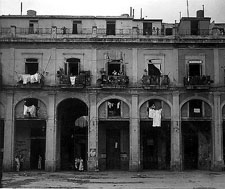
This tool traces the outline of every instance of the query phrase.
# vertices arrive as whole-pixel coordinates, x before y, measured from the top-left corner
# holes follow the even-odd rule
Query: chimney
[[[134,8],[133,10],[133,18],[134,16]]]
[[[141,7],[140,18],[141,20],[142,18],[142,9]]]
[[[130,7],[130,17],[132,17],[132,7]]]
[[[23,3],[21,1],[20,6],[20,14],[22,17],[23,11]]]

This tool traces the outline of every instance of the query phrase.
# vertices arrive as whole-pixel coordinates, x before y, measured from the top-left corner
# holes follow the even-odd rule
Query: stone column
[[[216,171],[218,171],[222,170],[223,164],[224,164],[223,159],[222,139],[222,115],[220,103],[220,94],[216,92],[215,94],[214,92],[214,107],[213,112],[214,112],[213,116],[212,133],[212,144],[213,148],[212,163],[212,169]]]
[[[14,125],[14,113],[13,115],[14,106],[13,102],[14,96],[12,91],[7,91],[6,94],[6,113],[4,129],[4,142],[3,161],[3,169],[6,171],[13,171],[14,155],[14,130],[15,132]]]
[[[137,94],[133,94],[132,97],[131,111],[130,126],[130,155],[129,170],[132,171],[136,171],[140,169],[140,122],[139,115],[138,100],[138,96]]]
[[[214,79],[213,77],[214,81],[214,85],[218,85],[220,81],[223,81],[222,77],[220,80],[220,71],[221,67],[220,69],[219,58],[219,54],[218,49],[214,49]]]
[[[172,116],[171,125],[171,170],[178,171],[180,171],[182,166],[182,163],[181,158],[182,160],[181,151],[181,121],[180,116],[179,97],[179,92],[174,92],[173,95],[173,104],[171,112]]]
[[[138,57],[138,52],[137,48],[133,48],[132,53],[132,58],[133,62],[132,67],[132,78],[133,76],[132,81],[133,82],[132,85],[136,85],[138,80],[138,75],[137,77],[138,71],[137,72],[138,59],[137,61]]]
[[[55,171],[56,169],[56,133],[57,133],[55,121],[55,93],[53,92],[48,94],[49,98],[48,111],[48,117],[46,129],[46,151],[45,170],[48,171]]]
[[[97,108],[97,98],[96,93],[90,93],[89,99],[89,103],[90,109],[89,108],[90,115],[90,119],[88,129],[88,171],[94,171],[98,170],[98,127]]]

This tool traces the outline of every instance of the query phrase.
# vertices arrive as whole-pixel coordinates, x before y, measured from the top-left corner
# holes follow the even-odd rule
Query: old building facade
[[[21,155],[23,162],[23,169],[37,169],[39,156],[42,158],[41,168],[50,171],[74,169],[74,158],[82,158],[84,162],[84,169],[89,171],[98,170],[151,170],[155,169],[174,170],[200,169],[215,170],[222,170],[224,166],[225,148],[224,140],[225,98],[224,88],[225,48],[223,26],[210,23],[210,18],[204,16],[204,12],[198,11],[196,17],[182,18],[179,23],[171,24],[164,24],[161,19],[136,19],[131,15],[123,15],[116,17],[72,16],[51,16],[37,15],[35,11],[28,11],[27,15],[0,16],[0,61],[1,65],[0,120],[4,170],[13,170],[15,165],[14,158]],[[159,125],[154,125],[154,120],[148,116],[154,105],[154,112],[160,111]]]

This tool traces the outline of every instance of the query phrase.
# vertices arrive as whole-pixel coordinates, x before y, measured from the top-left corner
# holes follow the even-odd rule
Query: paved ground
[[[225,172],[194,171],[188,172],[180,172],[160,171],[138,172],[52,172],[54,173],[35,171],[30,171],[28,172],[11,172],[3,173],[3,181],[2,179],[3,188],[69,188],[92,189],[103,189],[107,188],[112,189],[225,189]]]

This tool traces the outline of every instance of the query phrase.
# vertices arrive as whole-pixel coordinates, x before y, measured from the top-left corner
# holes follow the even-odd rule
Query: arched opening
[[[98,131],[98,150],[99,156],[98,154],[99,159],[98,164],[100,170],[129,170],[129,108],[127,104],[121,100],[117,99],[110,99],[100,104],[98,111],[99,118]]]
[[[165,102],[161,100],[157,99],[147,100],[141,107],[140,110],[140,115],[141,119],[140,124],[140,144],[141,162],[141,166],[143,170],[166,170],[170,169],[171,149],[170,145],[171,137],[171,110],[169,105]]]
[[[46,139],[46,123],[47,113],[45,104],[39,100],[34,98],[27,98],[17,104],[15,111],[15,117],[16,115],[15,124],[15,139],[14,158],[18,158],[20,162],[20,170],[36,169],[45,170],[45,161]]]
[[[211,115],[212,117],[211,107],[207,103],[203,101],[198,99],[194,99],[187,102],[182,106],[181,111],[182,120],[181,124],[182,142],[182,151],[183,169],[185,170],[194,169],[198,169],[209,170],[211,165],[210,164],[212,155],[211,148],[212,138],[211,133]]]
[[[71,98],[63,101],[59,104],[57,114],[58,127],[60,135],[60,166],[61,170],[75,170],[79,168],[75,166],[75,159],[83,159],[83,166],[85,170],[87,167],[87,162],[88,128],[88,121],[87,117],[88,113],[88,108],[85,103],[78,99]]]

